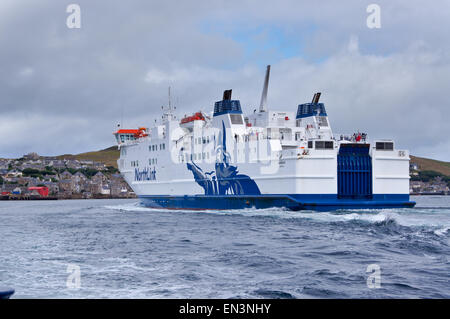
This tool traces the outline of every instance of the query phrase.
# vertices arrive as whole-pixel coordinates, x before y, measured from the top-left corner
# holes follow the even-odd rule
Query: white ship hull
[[[146,206],[176,209],[225,209],[284,207],[295,210],[304,209],[326,210],[345,208],[360,208],[411,207],[416,203],[409,201],[409,152],[396,149],[392,141],[366,141],[365,134],[347,138],[343,136],[337,139],[333,136],[323,104],[316,102],[299,105],[297,115],[292,112],[274,112],[265,110],[243,117],[239,101],[231,99],[231,95],[216,103],[213,116],[181,125],[171,112],[165,113],[163,123],[149,130],[148,134],[126,140],[120,130],[116,134],[121,152],[118,166],[126,181]]]

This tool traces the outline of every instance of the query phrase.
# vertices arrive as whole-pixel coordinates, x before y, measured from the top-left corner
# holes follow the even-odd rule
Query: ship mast
[[[260,105],[259,112],[266,112],[267,110],[267,97],[268,87],[270,72],[270,65],[267,65],[267,66],[264,83],[263,88]]]
[[[168,90],[168,102],[169,112],[173,111],[172,110],[171,105],[171,88],[169,85]]]
[[[175,119],[176,117],[173,113],[171,98],[171,88],[169,85],[168,90],[168,105],[167,109],[164,109],[164,107],[162,107],[163,111],[163,121],[164,123],[171,120]]]

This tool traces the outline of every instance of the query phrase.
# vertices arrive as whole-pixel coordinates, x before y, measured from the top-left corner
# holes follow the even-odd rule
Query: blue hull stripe
[[[192,195],[188,196],[152,195],[143,195],[139,197],[145,206],[155,208],[182,209],[203,210],[201,209],[224,210],[229,209],[258,208],[282,207],[293,210],[325,210],[348,209],[385,208],[413,207],[416,203],[409,200],[409,194],[374,194],[372,199],[339,199],[336,194],[276,194],[270,195]]]

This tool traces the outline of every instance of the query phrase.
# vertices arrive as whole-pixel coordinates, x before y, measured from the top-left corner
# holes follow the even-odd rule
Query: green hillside
[[[98,151],[87,152],[74,155],[70,154],[66,154],[58,156],[58,158],[62,159],[64,158],[69,159],[86,160],[90,160],[103,163],[108,166],[112,166],[117,168],[117,161],[120,154],[117,146],[113,146],[108,148]]]
[[[411,157],[411,163],[414,163],[418,165],[420,171],[433,171],[437,172],[446,176],[450,176],[450,162],[447,162],[430,159],[420,157],[412,156]]]

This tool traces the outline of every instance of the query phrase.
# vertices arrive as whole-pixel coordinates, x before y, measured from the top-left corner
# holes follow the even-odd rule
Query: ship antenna
[[[169,113],[171,110],[171,88],[169,85],[168,90],[168,101]]]
[[[267,110],[267,97],[268,87],[270,72],[270,65],[267,65],[267,66],[264,83],[261,99],[259,111],[262,112],[266,112]]]

